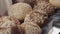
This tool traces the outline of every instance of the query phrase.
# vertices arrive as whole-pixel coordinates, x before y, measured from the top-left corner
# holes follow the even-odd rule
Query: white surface
[[[48,34],[59,34],[60,30],[59,28],[53,27],[49,32]]]

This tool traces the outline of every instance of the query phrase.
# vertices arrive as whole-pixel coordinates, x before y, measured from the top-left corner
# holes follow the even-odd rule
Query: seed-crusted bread
[[[33,23],[34,22],[25,22],[22,24],[21,25],[23,28],[25,32],[25,34],[41,34],[42,30],[41,29],[38,25]]]
[[[20,20],[24,19],[27,13],[28,15],[29,11],[30,13],[32,9],[30,5],[25,3],[17,3],[9,7],[8,11],[8,15],[12,17],[14,17]]]
[[[17,27],[17,25],[19,25],[20,24],[18,20],[17,19],[6,16],[2,17],[0,19],[0,34],[20,34],[20,32]]]
[[[41,2],[37,4],[38,5],[34,7],[34,10],[43,10],[48,14],[52,14],[54,11],[55,7],[48,2],[44,1],[41,1]]]
[[[48,17],[45,11],[44,13],[42,10],[35,10],[26,15],[25,20],[25,22],[32,22],[39,25],[40,27],[43,23],[44,25],[45,20],[49,19],[48,18]]]

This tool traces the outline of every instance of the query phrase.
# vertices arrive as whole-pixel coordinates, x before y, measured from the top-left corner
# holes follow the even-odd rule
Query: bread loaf
[[[13,18],[12,18],[5,16],[6,17],[1,17],[0,20],[0,34],[20,34],[20,32],[17,27],[18,24],[19,26],[19,21],[17,19]]]
[[[32,22],[40,26],[43,24],[44,24],[45,20],[49,19],[48,18],[47,14],[45,14],[47,13],[42,11],[42,10],[35,10],[26,15],[25,20],[25,22]]]
[[[37,4],[38,5],[34,7],[34,10],[42,10],[46,12],[48,14],[52,14],[54,11],[55,7],[48,2],[44,1],[41,1],[41,2]]]
[[[24,19],[27,13],[28,15],[29,11],[30,13],[32,9],[30,5],[25,3],[19,3],[15,4],[9,7],[8,11],[8,15],[11,17],[14,17],[20,20]]]
[[[25,32],[25,34],[41,34],[41,29],[38,25],[31,22],[25,22],[22,24],[21,25],[23,28]]]

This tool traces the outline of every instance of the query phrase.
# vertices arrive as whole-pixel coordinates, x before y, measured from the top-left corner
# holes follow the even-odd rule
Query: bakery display
[[[9,7],[8,11],[8,15],[11,17],[14,17],[20,20],[24,19],[26,15],[27,14],[32,10],[31,6],[29,4],[23,3],[17,3]]]
[[[59,13],[57,13],[60,9],[57,7],[60,7],[59,4],[59,0],[53,0],[55,1],[51,0],[17,0],[18,2],[17,3],[10,6],[8,8],[6,12],[7,15],[5,16],[0,16],[0,34],[47,34],[48,33],[50,29],[49,28],[51,27],[48,27],[53,25],[49,23],[52,21],[52,18],[53,19],[54,22],[54,20],[58,18],[57,17],[55,16],[58,16],[59,19],[59,15],[60,17]],[[56,6],[59,10],[57,12],[56,8]],[[54,19],[53,18],[53,16],[56,17],[56,18]],[[59,22],[57,21],[59,20],[56,20],[58,23],[59,26]],[[54,13],[58,14],[58,15],[54,16],[56,14]],[[54,24],[56,23],[51,22]],[[51,19],[51,15],[52,17]],[[14,1],[15,1],[16,0],[14,0]],[[14,2],[13,1],[13,3],[14,3]]]
[[[53,5],[57,7],[60,7],[60,0],[49,0],[49,2]]]
[[[6,16],[2,17],[0,19],[0,34],[20,34],[20,32],[17,27],[17,25],[19,25],[20,24],[18,20],[17,19]]]
[[[24,23],[20,25],[23,27],[25,34],[41,34],[42,30],[41,29],[38,25],[33,23],[34,22],[24,22]]]
[[[53,5],[52,5],[49,3],[45,1],[41,1],[41,2],[37,4],[34,8],[34,11],[36,9],[37,10],[41,10],[39,9],[43,10],[48,14],[52,14],[54,12],[54,8]]]

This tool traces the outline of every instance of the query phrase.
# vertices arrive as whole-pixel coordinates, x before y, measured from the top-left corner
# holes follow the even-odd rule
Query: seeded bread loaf
[[[41,32],[42,32],[40,27],[38,25],[31,22],[25,22],[22,24],[21,25],[23,28],[25,32],[25,34],[41,34]]]
[[[43,24],[44,24],[45,20],[49,19],[48,18],[47,14],[45,14],[47,13],[42,11],[42,10],[35,10],[26,15],[25,20],[25,22],[32,22],[40,26]]]
[[[13,18],[12,18],[5,16],[6,17],[1,17],[0,20],[0,34],[20,34],[20,32],[17,27],[18,24],[19,26],[19,21],[17,19]]]
[[[55,7],[52,7],[54,6],[49,3],[45,1],[41,1],[41,2],[37,4],[38,5],[34,7],[34,10],[43,10],[48,14],[52,14],[54,11]]]
[[[31,6],[29,4],[23,3],[18,3],[16,4],[15,4],[9,7],[8,11],[8,15],[11,17],[14,17],[20,20],[24,19],[26,15],[27,14],[32,10]]]

